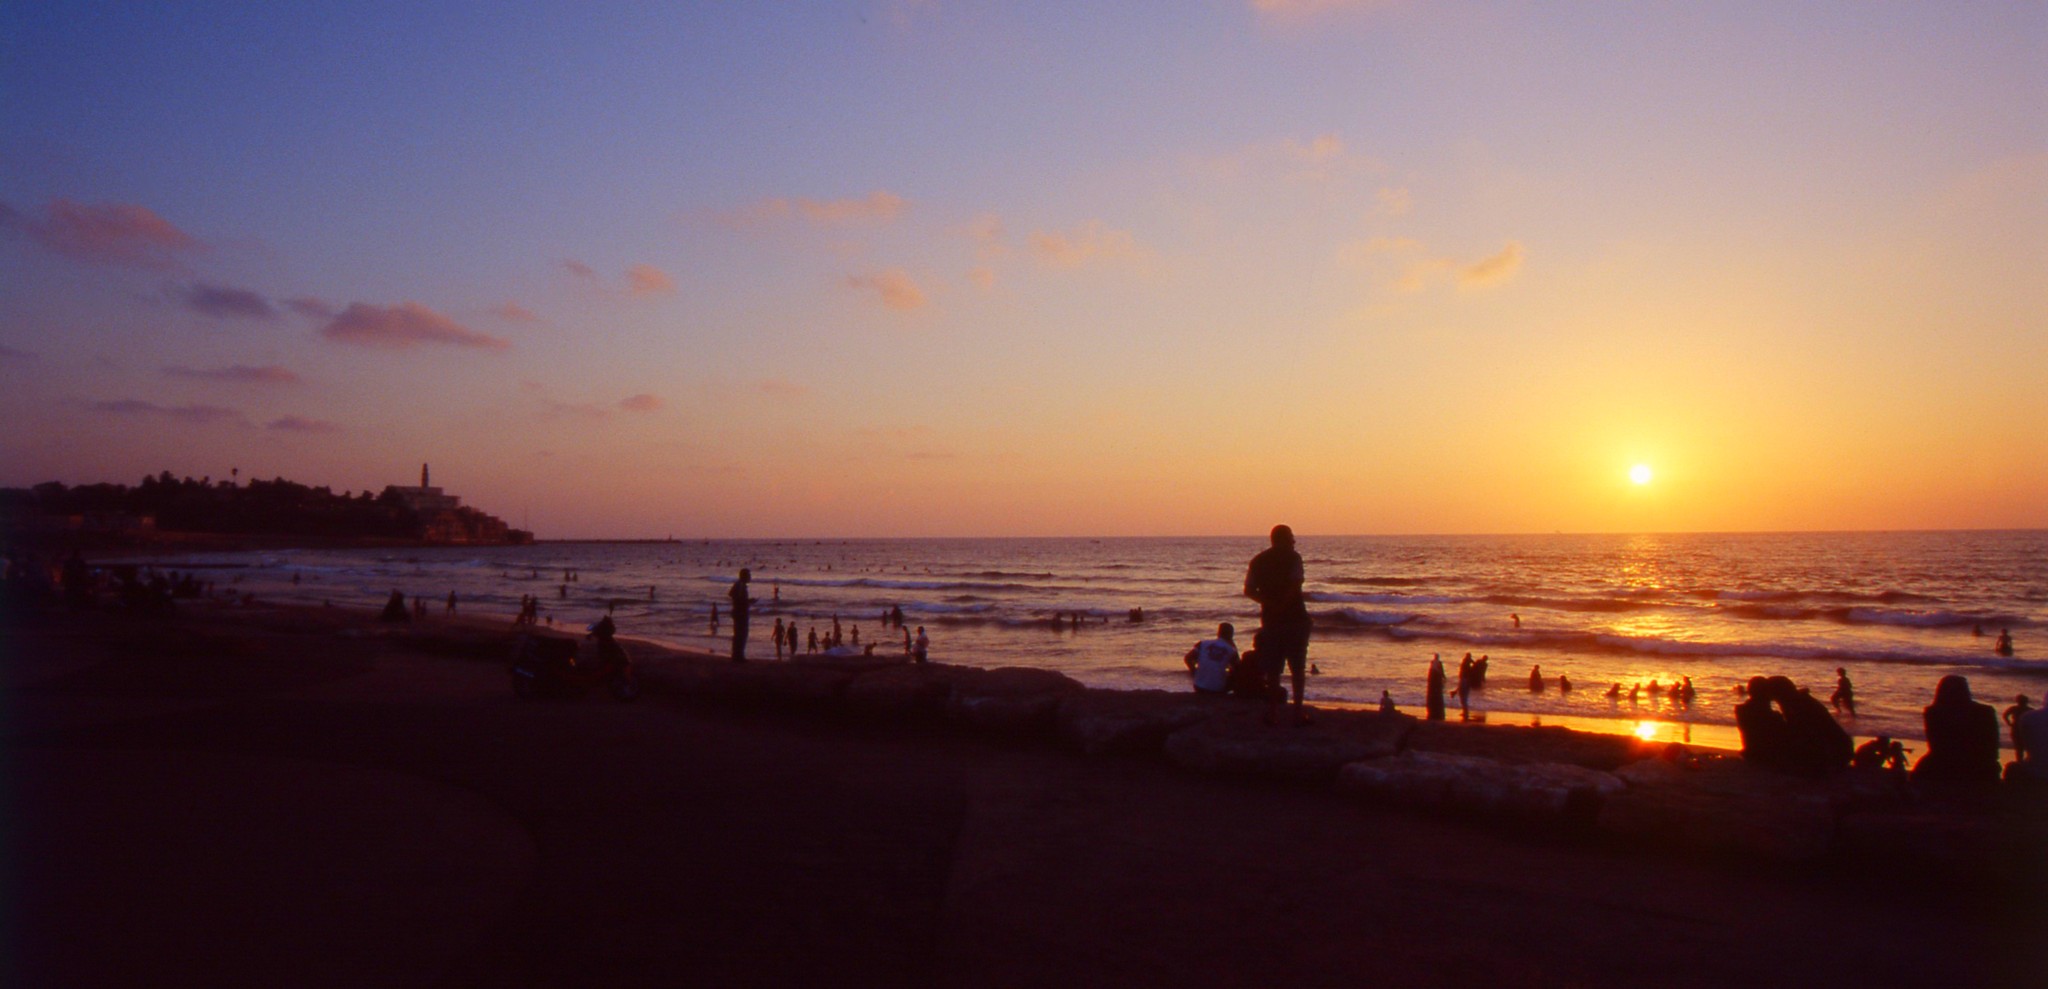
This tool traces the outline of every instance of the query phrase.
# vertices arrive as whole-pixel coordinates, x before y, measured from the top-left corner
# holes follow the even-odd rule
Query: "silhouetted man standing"
[[[1244,594],[1260,603],[1263,644],[1259,647],[1270,696],[1266,722],[1276,723],[1283,697],[1280,691],[1280,674],[1283,664],[1292,671],[1294,724],[1306,724],[1308,719],[1302,707],[1305,684],[1306,654],[1312,626],[1303,595],[1304,571],[1302,558],[1294,547],[1294,536],[1289,526],[1277,525],[1271,532],[1271,547],[1255,556],[1249,564],[1244,586]]]
[[[748,636],[751,599],[749,591],[750,570],[743,568],[729,594],[733,632],[731,657],[733,662],[745,662],[745,653]]]

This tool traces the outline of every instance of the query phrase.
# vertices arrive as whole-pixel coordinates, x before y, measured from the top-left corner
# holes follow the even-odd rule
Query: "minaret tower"
[[[429,487],[429,472],[427,463],[422,463],[421,486],[423,489]]]

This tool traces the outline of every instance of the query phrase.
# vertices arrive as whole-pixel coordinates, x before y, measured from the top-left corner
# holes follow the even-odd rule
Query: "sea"
[[[1834,692],[1839,667],[1854,683],[1855,713],[1841,718],[1853,735],[1922,739],[1921,712],[1942,675],[1966,675],[1977,698],[2003,710],[2022,692],[2038,705],[2048,687],[2048,530],[1851,533],[1299,537],[1313,624],[1310,704],[1376,705],[1384,692],[1405,710],[1420,710],[1429,660],[1440,655],[1453,676],[1464,654],[1487,657],[1489,676],[1463,716],[1505,723],[1592,724],[1677,740],[1731,740],[1736,688],[1753,675],[1786,675],[1824,700]],[[427,598],[437,616],[452,590],[463,614],[513,614],[523,596],[537,596],[544,621],[577,632],[609,611],[625,637],[724,651],[731,633],[727,593],[741,568],[750,568],[755,599],[750,657],[773,661],[769,632],[778,620],[826,635],[834,623],[880,655],[903,654],[905,631],[884,624],[884,612],[901,607],[907,629],[926,628],[935,662],[1053,668],[1092,686],[1188,690],[1183,653],[1227,620],[1247,647],[1258,624],[1257,606],[1241,594],[1246,564],[1268,543],[1262,534],[1238,538],[973,538],[544,542],[526,546],[262,551],[162,558],[159,567],[207,566],[218,588],[297,603],[376,608],[395,590]],[[1665,688],[1689,676],[1694,700],[1683,705]],[[1994,654],[2001,630],[2013,636],[2015,656]],[[1536,667],[1545,689],[1530,689]]]

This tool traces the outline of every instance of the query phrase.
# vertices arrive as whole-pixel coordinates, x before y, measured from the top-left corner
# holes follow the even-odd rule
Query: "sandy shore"
[[[1147,755],[1084,756],[1055,746],[927,721],[863,722],[651,688],[639,701],[518,702],[486,648],[503,626],[480,619],[392,636],[359,611],[198,606],[167,622],[45,608],[5,620],[5,759],[11,786],[12,985],[1341,985],[2021,985],[2043,969],[2043,868],[2037,832],[2023,829],[2009,870],[1941,872],[1941,855],[1898,869],[1862,856],[1771,862],[1383,806],[1330,787],[1194,773]],[[1445,728],[1416,744],[1496,754],[1535,738],[1598,761],[1614,743],[1572,733]],[[648,656],[686,676],[699,659]],[[2003,833],[2003,804],[1980,811]]]

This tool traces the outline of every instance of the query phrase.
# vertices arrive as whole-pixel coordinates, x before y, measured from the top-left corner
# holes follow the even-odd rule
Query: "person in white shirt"
[[[1193,678],[1194,688],[1197,692],[1219,694],[1227,693],[1230,673],[1240,657],[1234,642],[1234,627],[1230,622],[1219,624],[1216,638],[1199,641],[1183,658]]]

